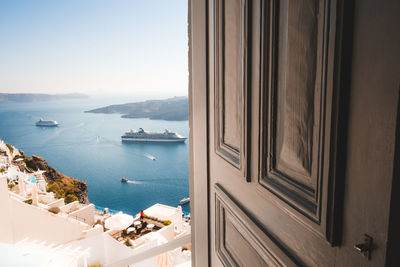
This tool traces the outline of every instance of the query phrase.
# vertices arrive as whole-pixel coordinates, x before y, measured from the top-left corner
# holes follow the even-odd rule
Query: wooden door
[[[400,68],[398,61],[386,61],[392,55],[398,57],[393,44],[387,45],[379,40],[362,43],[365,38],[381,37],[383,29],[395,35],[396,29],[392,24],[399,7],[396,1],[390,1],[383,9],[377,1],[361,1],[354,5],[352,1],[328,0],[210,0],[191,2],[191,104],[191,192],[193,215],[194,264],[202,266],[383,266],[385,261],[394,152],[398,77],[395,71],[387,71],[386,67]],[[364,234],[371,236],[374,244],[369,258],[357,251],[353,246],[364,242]],[[362,63],[365,58],[373,58],[379,53],[381,66],[373,66],[375,78],[364,76],[371,70]],[[361,98],[374,105],[374,110],[366,120]],[[372,22],[365,22],[374,10],[382,19],[374,29]],[[385,138],[387,150],[369,150],[370,146],[377,146]],[[392,114],[383,122],[379,115]],[[367,137],[362,133],[367,129],[372,132]],[[399,45],[398,35],[392,39]],[[366,83],[362,80],[369,79],[375,83]],[[386,46],[389,50],[381,53]],[[368,34],[365,27],[370,27]]]

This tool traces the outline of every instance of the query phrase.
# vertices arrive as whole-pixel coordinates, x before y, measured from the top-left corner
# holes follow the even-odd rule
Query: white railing
[[[133,264],[138,263],[152,257],[154,257],[163,253],[165,253],[172,250],[185,245],[191,243],[191,234],[189,233],[176,239],[172,240],[167,243],[149,249],[144,251],[139,252],[136,254],[121,260],[114,262],[110,264],[106,265],[106,267],[113,267],[128,266]]]

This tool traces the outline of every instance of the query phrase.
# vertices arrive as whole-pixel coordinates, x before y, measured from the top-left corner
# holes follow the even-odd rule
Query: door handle
[[[373,248],[373,238],[370,236],[366,234],[364,234],[364,243],[362,243],[354,245],[354,249],[361,254],[362,254],[370,260],[371,258],[371,252]]]

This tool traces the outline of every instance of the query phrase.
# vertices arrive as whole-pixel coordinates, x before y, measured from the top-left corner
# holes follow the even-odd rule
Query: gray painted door
[[[378,1],[356,1],[356,5],[337,0],[284,0],[280,1],[242,0],[210,0],[203,13],[201,9],[191,13],[192,25],[191,49],[192,53],[191,127],[192,131],[192,192],[194,212],[194,264],[206,261],[199,256],[207,255],[209,265],[219,266],[384,266],[393,164],[393,152],[398,77],[396,72],[386,68],[399,69],[399,60],[390,60],[396,45],[384,43],[380,39],[397,32],[393,23],[400,9],[397,1],[387,1],[387,6],[381,6]],[[208,137],[208,174],[195,166],[202,166],[200,141],[206,138],[202,136],[198,117],[208,115],[207,133]],[[207,59],[204,63],[207,78],[200,80],[201,72],[196,67],[201,61],[196,46],[201,48],[202,34],[206,35]],[[355,250],[354,245],[364,242],[364,234],[372,236],[374,245],[370,259]],[[201,32],[201,16],[206,18],[208,30]],[[206,192],[198,188],[205,184],[200,175],[207,175]],[[196,100],[204,101],[206,111]],[[374,110],[366,109],[365,104],[370,104]],[[398,45],[398,35],[393,39]],[[202,84],[207,79],[207,89]],[[209,96],[206,102],[201,96]],[[199,4],[192,1],[192,7]],[[206,217],[208,227],[203,223]]]

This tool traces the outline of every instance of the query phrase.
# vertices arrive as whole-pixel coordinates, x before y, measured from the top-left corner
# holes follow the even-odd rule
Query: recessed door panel
[[[215,190],[216,194],[215,197],[216,201],[215,205],[216,209],[216,249],[219,257],[225,266],[252,266],[256,267],[271,266],[297,266],[263,231],[254,221],[254,219],[249,217],[235,202],[234,198],[228,194],[220,184],[215,184]]]
[[[273,125],[274,135],[276,139],[275,146],[272,150],[276,159],[273,168],[277,171],[306,186],[313,190],[316,184],[312,169],[314,160],[316,156],[313,152],[318,137],[316,133],[320,122],[318,110],[320,110],[318,98],[320,89],[320,76],[317,80],[317,69],[321,64],[317,61],[318,45],[322,40],[321,36],[318,41],[318,28],[323,26],[323,19],[318,20],[320,8],[319,0],[301,0],[299,1],[281,1],[281,7],[279,11],[279,30],[278,38],[279,42],[277,66],[277,83],[275,88],[276,102],[276,120]]]
[[[224,110],[222,111],[223,121],[223,143],[235,150],[240,151],[241,143],[240,145],[242,127],[241,123],[242,119],[242,108],[243,76],[243,36],[242,1],[224,0],[222,4],[223,12],[222,31],[223,44],[222,57],[223,70],[222,77],[223,97],[222,101]]]
[[[331,5],[325,0],[305,0],[293,1],[286,0],[282,1],[271,1],[264,10],[263,56],[263,85],[261,89],[261,121],[263,125],[260,129],[261,151],[260,157],[262,166],[259,181],[261,185],[273,193],[281,200],[289,205],[294,214],[315,230],[324,235],[328,235],[327,230],[327,220],[326,216],[330,209],[329,204],[326,200],[328,194],[334,196],[333,188],[328,187],[334,177],[330,177],[330,172],[334,166],[330,160],[336,158],[330,150],[335,141],[331,132],[336,132],[336,128],[331,128],[332,123],[336,125],[334,116],[338,104],[333,97],[332,87],[328,85],[327,78],[332,77],[333,65],[329,60],[329,53],[335,50],[335,40],[328,38],[335,29],[334,21],[330,20],[332,13]]]
[[[246,14],[247,2],[244,0],[217,0],[213,2],[215,9],[214,13],[215,31],[215,56],[214,60],[215,68],[215,86],[216,90],[215,99],[215,116],[216,152],[227,161],[235,166],[238,170],[244,170],[245,137],[246,123],[245,119],[246,107],[246,89],[245,82],[246,62],[245,51],[247,31],[246,28]]]

